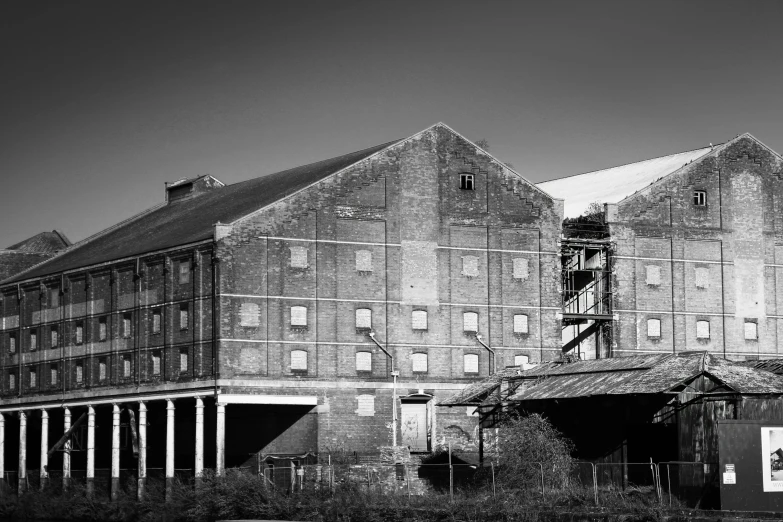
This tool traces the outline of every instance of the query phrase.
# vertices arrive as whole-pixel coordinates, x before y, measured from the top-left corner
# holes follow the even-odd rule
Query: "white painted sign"
[[[736,473],[732,472],[730,473],[723,473],[723,483],[726,484],[736,484]]]

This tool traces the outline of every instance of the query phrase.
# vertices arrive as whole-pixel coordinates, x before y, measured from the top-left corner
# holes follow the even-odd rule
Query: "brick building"
[[[573,291],[564,283],[576,313],[570,315],[566,298],[563,345],[589,358],[693,350],[704,350],[733,359],[778,357],[783,333],[783,206],[783,158],[749,134],[742,134],[724,144],[538,184],[550,194],[565,199],[565,216],[577,224],[572,235],[566,225],[563,243],[569,245],[571,253],[563,252],[563,266],[573,265],[575,269],[562,279],[573,283]],[[602,235],[578,226],[592,202],[605,204],[605,216],[600,216]],[[603,287],[595,283],[602,277],[589,274],[611,274],[603,280]],[[571,239],[584,242],[583,248],[573,244]]]
[[[208,175],[167,184],[165,202],[77,244],[62,253],[0,284],[1,435],[5,433],[5,456],[20,454],[18,463],[0,459],[0,471],[17,471],[21,488],[28,469],[39,468],[42,478],[62,470],[64,481],[83,469],[89,485],[102,468],[117,491],[120,469],[137,467],[142,485],[148,468],[164,468],[167,479],[178,469],[258,465],[268,456],[297,458],[340,449],[369,453],[395,443],[426,451],[451,432],[472,437],[476,423],[470,412],[434,409],[437,400],[498,368],[552,358],[561,351],[559,241],[564,205],[444,125],[438,124],[413,136],[340,157],[227,186]],[[66,431],[73,434],[60,453],[43,451]]]
[[[48,259],[72,244],[63,233],[57,230],[49,232],[42,232],[32,237],[0,250],[0,281],[7,279],[16,274]]]

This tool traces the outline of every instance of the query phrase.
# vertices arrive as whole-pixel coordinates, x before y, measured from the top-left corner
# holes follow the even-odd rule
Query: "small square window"
[[[758,340],[758,326],[756,322],[745,321],[744,326],[744,340]]]
[[[308,268],[308,250],[306,247],[296,246],[294,247],[290,247],[290,266],[293,268]]]
[[[75,333],[75,344],[79,345],[84,343],[84,327],[82,322],[78,322],[77,324],[76,322]]]
[[[478,373],[479,369],[479,356],[476,354],[464,354],[464,373]]]
[[[696,206],[706,206],[706,192],[704,191],[694,191],[692,201],[693,199],[693,204]]]
[[[355,310],[355,324],[357,329],[371,329],[372,325],[372,310],[368,309],[361,308]]]
[[[514,322],[513,326],[515,334],[528,334],[528,316],[524,314],[514,314]]]
[[[363,272],[373,272],[372,259],[372,252],[367,250],[357,250],[355,253],[355,265],[356,271]]]
[[[191,273],[190,261],[186,260],[179,261],[179,284],[186,284],[190,282],[190,271]]]
[[[152,311],[152,334],[159,334],[161,331],[161,309],[157,309]]]
[[[478,257],[474,256],[462,256],[462,275],[469,277],[477,277],[479,274],[479,269],[478,267],[479,261]]]
[[[520,367],[524,367],[524,365],[527,365],[529,361],[529,356],[525,355],[515,355],[514,358],[514,366]]]
[[[696,335],[697,339],[710,339],[710,325],[709,321],[704,320],[700,320],[696,322]]]
[[[524,258],[513,258],[513,279],[520,280],[525,280],[529,278],[529,263],[528,259]]]
[[[83,364],[82,362],[78,362],[75,366],[75,377],[76,383],[80,384],[81,383],[83,382]]]
[[[108,337],[107,322],[107,317],[103,317],[99,319],[99,341],[106,341]]]
[[[661,323],[660,319],[653,318],[647,320],[647,338],[661,338]]]
[[[291,317],[290,318],[290,322],[291,326],[296,327],[307,327],[307,308],[303,306],[293,306],[290,310]]]
[[[421,310],[413,310],[412,313],[412,330],[428,330],[428,320],[427,311]]]
[[[475,179],[473,174],[460,174],[460,184],[459,188],[462,190],[475,190]]]
[[[180,330],[187,330],[189,326],[189,308],[187,304],[180,304],[179,322],[179,326]]]
[[[659,286],[661,283],[661,267],[656,265],[646,265],[646,284],[652,286]]]
[[[428,357],[426,353],[412,353],[412,372],[419,372],[423,373],[428,371]]]
[[[307,351],[301,350],[291,350],[290,356],[291,370],[306,371],[307,369]]]
[[[463,315],[463,330],[466,332],[478,332],[478,314],[474,312],[464,312]]]
[[[180,352],[180,373],[187,373],[188,371],[188,354],[187,350],[183,350],[181,351]]]
[[[371,352],[364,351],[356,352],[356,371],[372,371],[372,356]]]
[[[161,356],[159,351],[155,351],[151,353],[152,363],[152,376],[159,376],[161,372]]]

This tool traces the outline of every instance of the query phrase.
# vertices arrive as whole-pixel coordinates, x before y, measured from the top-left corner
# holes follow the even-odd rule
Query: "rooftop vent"
[[[170,183],[166,182],[166,199],[169,203],[207,192],[211,190],[225,186],[223,183],[210,175],[204,175],[191,179],[183,179]]]

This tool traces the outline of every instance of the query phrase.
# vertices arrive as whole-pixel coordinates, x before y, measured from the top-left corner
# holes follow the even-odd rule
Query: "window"
[[[524,258],[513,258],[513,279],[520,280],[525,280],[529,278],[529,263],[528,259]]]
[[[76,322],[75,333],[75,344],[79,345],[84,343],[84,329],[83,324],[82,322],[78,322],[77,324]]]
[[[528,334],[528,316],[524,314],[515,314],[513,326],[515,334]]]
[[[298,327],[307,327],[307,308],[303,306],[293,306],[290,310],[291,317],[290,322],[291,326]]]
[[[469,277],[476,277],[479,275],[478,264],[478,257],[474,256],[462,256],[462,275]]]
[[[132,334],[131,325],[131,314],[124,314],[123,319],[123,329],[122,334],[123,338],[130,338]]]
[[[191,273],[190,261],[186,260],[182,260],[179,264],[179,284],[186,284],[190,282],[190,271]]]
[[[362,351],[356,353],[356,371],[372,371],[372,356],[371,352]]]
[[[155,351],[151,353],[152,359],[152,376],[159,376],[161,372],[161,358],[160,351]]]
[[[107,376],[107,363],[106,358],[101,358],[99,361],[99,369],[98,373],[99,381],[103,381],[106,380]]]
[[[478,314],[474,312],[464,312],[463,315],[463,330],[466,332],[478,332]]]
[[[290,363],[292,371],[307,371],[307,351],[301,350],[292,350],[290,356]]]
[[[295,247],[290,247],[290,266],[293,268],[308,268],[308,251],[306,247],[297,246]]]
[[[77,362],[75,368],[75,377],[76,383],[81,384],[83,381],[83,363],[81,362]]]
[[[526,355],[515,355],[514,358],[514,366],[521,367],[523,367],[528,364],[530,358]]]
[[[647,338],[661,338],[661,323],[660,319],[654,318],[647,320]]]
[[[693,204],[696,206],[706,206],[706,192],[704,191],[694,191],[693,194]]]
[[[187,350],[181,350],[179,356],[180,354],[180,373],[186,373],[188,370],[188,354]]]
[[[56,326],[52,326],[50,331],[51,343],[51,347],[53,348],[57,347],[59,339],[58,336],[58,330]]]
[[[476,354],[464,354],[464,373],[478,373],[479,369],[479,356]]]
[[[421,310],[413,310],[412,313],[412,329],[417,330],[428,330],[428,322],[427,311]]]
[[[744,340],[758,340],[758,326],[756,322],[745,321],[744,326]]]
[[[124,355],[123,358],[123,377],[127,378],[131,376],[131,356],[129,355]]]
[[[695,267],[695,287],[705,289],[709,287],[709,268],[705,267]]]
[[[59,288],[52,288],[50,289],[49,290],[49,307],[51,308],[55,308],[59,306]]]
[[[189,309],[188,304],[180,304],[179,322],[179,326],[180,330],[187,330],[189,323]]]
[[[646,284],[653,286],[659,286],[661,283],[661,267],[654,265],[646,265]]]
[[[58,368],[56,364],[52,364],[51,366],[50,364],[50,385],[55,386],[57,385],[58,379]]]
[[[360,308],[355,310],[355,323],[357,329],[371,329],[372,325],[372,311],[369,309]]]
[[[460,184],[459,188],[462,190],[475,190],[475,180],[473,174],[460,174]]]
[[[9,353],[13,354],[16,353],[16,335],[15,333],[11,333],[10,335],[9,333]]]
[[[37,374],[35,370],[31,369],[29,372],[29,384],[30,388],[35,388],[37,384]]]
[[[357,411],[356,409],[357,416],[374,416],[375,412],[374,405],[375,399],[374,395],[367,394],[357,395]]]
[[[363,272],[372,272],[373,269],[372,264],[372,252],[367,250],[357,250],[355,253],[355,265],[356,271]]]
[[[161,331],[161,309],[155,309],[152,313],[152,334],[159,334]]]
[[[245,302],[240,305],[240,325],[244,327],[258,327],[260,324],[260,310],[258,304],[250,302]]]
[[[29,345],[29,351],[33,351],[37,349],[37,332],[31,330],[29,340],[30,340]]]
[[[108,336],[107,325],[107,317],[103,317],[99,319],[99,341],[106,341]]]
[[[426,353],[412,353],[412,372],[428,372],[428,357]]]
[[[697,339],[710,339],[710,325],[709,321],[703,320],[698,320],[696,323],[696,335]]]
[[[9,377],[8,384],[10,390],[15,390],[16,388],[16,377],[15,373],[9,373]]]

